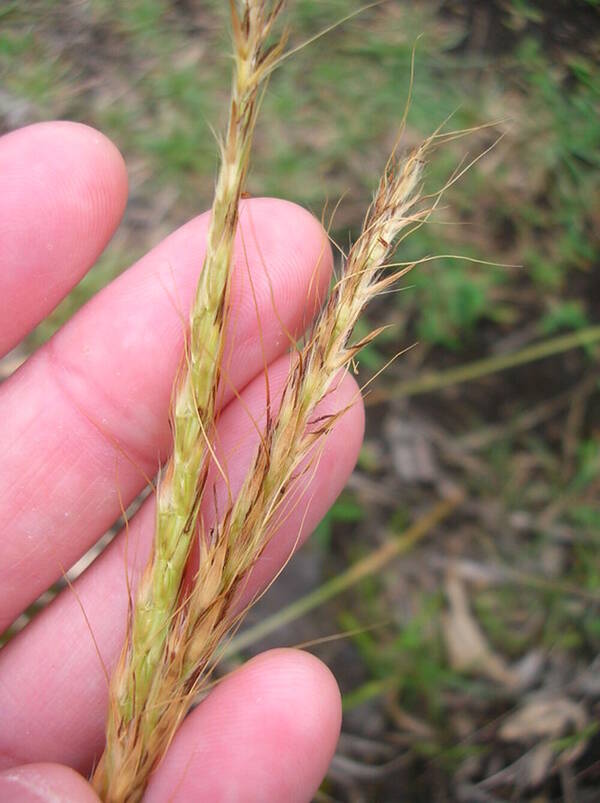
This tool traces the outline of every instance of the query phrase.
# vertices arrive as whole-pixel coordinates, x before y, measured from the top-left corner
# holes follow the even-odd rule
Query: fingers
[[[221,801],[234,800],[238,803],[284,800],[288,803],[303,803],[311,799],[326,772],[338,740],[341,718],[340,696],[335,680],[327,668],[311,655],[291,650],[274,650],[257,657],[221,682],[208,697],[185,721],[149,784],[143,803],[170,801],[184,803],[200,800]],[[56,764],[29,764],[0,772],[0,799],[6,803],[53,803],[65,800],[74,803],[99,803],[99,799],[87,782],[71,768]]]
[[[182,803],[199,800],[222,801],[233,800],[244,803],[278,800],[301,803],[311,800],[326,772],[338,740],[341,718],[340,697],[336,682],[327,668],[311,655],[291,650],[275,650],[257,657],[220,683],[203,703],[187,718],[149,784],[143,803],[161,803],[166,800]],[[30,764],[0,772],[0,799],[6,803],[52,803],[63,800],[75,803],[98,803],[99,799],[87,782],[71,768],[55,764]]]
[[[9,350],[52,310],[93,264],[113,234],[124,211],[127,194],[127,176],[122,158],[112,143],[98,132],[84,125],[66,122],[52,122],[32,125],[0,138],[0,356]]]
[[[208,217],[204,215],[181,228],[91,301],[0,390],[0,440],[7,445],[0,466],[0,487],[4,488],[5,508],[0,514],[0,630],[63,573],[113,522],[155,473],[171,442],[168,414],[172,383],[181,360],[185,324],[203,256]],[[289,333],[296,335],[308,324],[329,281],[332,256],[322,227],[309,213],[290,203],[257,198],[243,204],[234,268],[228,350],[226,355],[227,399],[252,379],[269,362],[289,348]]]
[[[176,803],[201,800],[258,803],[265,801],[285,801],[289,803],[306,803],[311,800],[327,770],[337,744],[341,720],[340,697],[336,682],[327,668],[311,655],[291,650],[277,650],[260,655],[220,683],[209,696],[184,722],[166,756],[151,779],[143,803],[161,803],[167,799]]]
[[[100,803],[99,798],[87,782],[73,770],[67,767],[54,764],[31,764],[0,772],[0,799],[5,803],[64,803]]]
[[[132,521],[127,533],[122,533],[75,584],[75,593],[67,588],[28,628],[7,645],[0,657],[0,759],[5,765],[44,760],[65,763],[85,772],[102,751],[107,699],[107,686],[99,654],[110,672],[116,661],[125,635],[128,601],[124,566],[128,565],[133,585],[146,562],[154,532],[154,498],[150,498]],[[346,410],[325,441],[313,475],[307,474],[308,489],[299,502],[291,510],[261,559],[245,589],[248,598],[276,574],[298,544],[318,523],[340,492],[356,460],[363,434],[363,410],[357,399],[357,387],[352,378],[346,375],[334,391],[325,399],[316,416]],[[265,408],[265,379],[259,376],[223,413],[220,421],[219,456],[227,464],[234,495],[239,488],[259,438],[249,416],[260,422]],[[280,392],[287,372],[287,359],[281,358],[270,370],[270,382],[274,400]],[[209,527],[212,502],[205,511]]]

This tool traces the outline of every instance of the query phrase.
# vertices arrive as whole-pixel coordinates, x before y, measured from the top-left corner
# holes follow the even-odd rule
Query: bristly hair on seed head
[[[156,529],[152,555],[137,590],[126,642],[111,682],[105,751],[94,775],[94,786],[107,803],[130,803],[140,799],[151,770],[164,751],[185,709],[181,642],[180,615],[186,608],[184,576],[196,534],[208,469],[214,453],[211,443],[217,418],[226,323],[228,315],[233,244],[238,222],[239,206],[249,164],[251,141],[257,114],[260,87],[269,76],[284,48],[284,35],[272,45],[267,42],[283,4],[282,0],[243,0],[241,14],[231,2],[234,49],[234,64],[229,121],[221,152],[222,162],[215,190],[204,261],[190,318],[189,334],[185,346],[185,369],[176,379],[171,415],[174,451],[161,477],[156,496]],[[207,563],[216,575],[218,563]]]
[[[437,134],[400,159],[397,146],[387,164],[363,224],[363,230],[349,252],[341,274],[303,345],[292,350],[289,370],[277,410],[268,400],[266,423],[243,484],[235,499],[230,492],[223,510],[215,509],[216,523],[207,533],[201,507],[213,489],[207,478],[213,468],[227,484],[227,476],[216,455],[216,427],[222,382],[225,334],[228,315],[233,249],[262,85],[282,59],[286,33],[268,43],[284,0],[243,0],[240,12],[230,0],[234,61],[229,120],[221,151],[222,162],[216,184],[204,262],[191,312],[183,372],[177,379],[172,406],[173,451],[156,493],[156,527],[152,556],[137,589],[127,640],[111,682],[105,752],[94,776],[94,786],[106,803],[135,803],[141,799],[151,772],[163,756],[194,695],[214,665],[218,645],[239,617],[239,601],[249,574],[292,506],[299,503],[329,433],[346,410],[320,415],[315,412],[362,349],[380,333],[380,327],[353,343],[351,334],[368,301],[400,279],[413,265],[385,274],[386,264],[398,242],[426,220],[438,201],[420,194],[426,155]],[[193,546],[199,552],[197,568],[190,566]]]

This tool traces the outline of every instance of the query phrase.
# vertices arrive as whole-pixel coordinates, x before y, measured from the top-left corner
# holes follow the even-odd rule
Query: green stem
[[[404,398],[430,392],[476,379],[564,352],[578,347],[587,346],[600,341],[600,324],[572,333],[553,338],[534,344],[516,352],[482,359],[444,371],[426,373],[414,379],[397,383],[393,387],[374,392],[368,400],[371,405],[389,398]]]
[[[441,502],[400,536],[390,539],[377,549],[312,592],[308,594],[234,638],[227,647],[226,654],[231,655],[244,649],[284,626],[294,621],[348,589],[364,578],[375,573],[388,564],[390,560],[409,551],[438,524],[449,516],[462,500],[462,495]]]

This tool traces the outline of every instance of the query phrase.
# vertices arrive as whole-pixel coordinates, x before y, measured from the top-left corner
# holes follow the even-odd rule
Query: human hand
[[[202,215],[175,232],[95,297],[0,387],[0,489],[0,631],[66,571],[115,521],[169,454],[168,410],[172,384],[183,350],[184,323],[202,262],[208,215]],[[83,777],[102,753],[107,697],[105,666],[110,673],[124,641],[128,605],[125,564],[133,585],[147,560],[154,530],[153,496],[71,589],[67,588],[0,653],[0,800],[67,800],[82,803],[98,799]],[[293,650],[275,650],[259,656],[222,681],[186,719],[150,782],[144,801],[309,801],[326,771],[338,737],[340,722],[339,691],[328,669],[312,656]],[[0,138],[0,355],[7,352],[56,306],[92,265],[116,229],[126,203],[127,183],[123,161],[114,146],[100,134],[82,125],[62,122],[34,125]],[[258,438],[251,418],[260,421],[265,401],[265,361],[272,393],[281,388],[286,375],[289,334],[300,335],[325,294],[331,271],[331,253],[321,226],[305,210],[283,201],[255,199],[243,203],[235,262],[225,398],[218,431],[233,488],[241,482]],[[257,565],[248,584],[250,594],[264,586],[326,512],[347,480],[361,443],[363,420],[355,383],[347,376],[324,403],[329,411],[351,405],[327,440],[304,505],[296,506]]]

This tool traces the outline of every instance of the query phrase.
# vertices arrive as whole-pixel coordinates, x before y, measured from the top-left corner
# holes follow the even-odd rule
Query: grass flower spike
[[[254,462],[236,499],[224,516],[210,545],[202,547],[201,567],[220,566],[220,580],[217,586],[197,584],[187,617],[187,655],[184,668],[191,680],[208,666],[214,649],[232,623],[227,614],[245,577],[286,515],[290,497],[298,503],[306,470],[301,468],[315,447],[328,433],[344,410],[320,420],[314,420],[315,409],[331,389],[340,373],[380,331],[376,330],[359,342],[349,343],[353,328],[365,306],[375,295],[397,280],[409,267],[382,278],[381,273],[399,232],[412,223],[417,223],[426,212],[416,210],[425,144],[401,164],[391,161],[365,220],[363,232],[351,250],[343,274],[330,296],[305,346],[293,355],[289,374],[278,411],[267,410],[266,426]]]
[[[205,493],[212,494],[209,481],[214,446],[233,245],[261,86],[281,57],[284,36],[271,47],[266,45],[282,3],[245,0],[240,14],[231,3],[235,66],[228,128],[221,150],[221,167],[216,186],[205,259],[191,315],[183,372],[175,385],[172,410],[173,452],[158,484],[156,526],[153,553],[132,605],[128,638],[111,683],[106,749],[95,775],[95,787],[107,803],[139,801],[151,772],[166,750],[191,701],[213,667],[218,645],[239,617],[240,599],[248,574],[289,511],[302,500],[310,467],[318,460],[320,446],[344,410],[320,418],[315,410],[356,356],[381,330],[376,330],[356,343],[351,341],[353,328],[368,302],[409,270],[409,265],[385,275],[383,271],[401,232],[421,223],[429,211],[420,202],[420,180],[428,141],[402,161],[392,155],[365,219],[362,232],[349,253],[339,279],[304,344],[294,349],[280,404],[273,405],[268,394],[265,426],[257,450],[238,495],[218,512],[216,524],[206,533],[200,510]],[[188,564],[193,544],[198,545],[199,561],[193,578]]]
[[[228,128],[221,150],[221,167],[216,186],[205,259],[190,319],[190,330],[185,358],[186,371],[175,386],[172,415],[173,453],[158,485],[156,528],[153,555],[137,592],[127,644],[112,682],[106,751],[95,775],[95,786],[107,801],[136,800],[141,794],[145,777],[157,757],[147,753],[145,741],[149,739],[164,711],[148,704],[160,682],[157,678],[164,666],[167,635],[173,614],[178,604],[183,575],[196,529],[198,511],[208,467],[206,446],[214,425],[228,303],[230,266],[238,217],[238,207],[247,171],[261,85],[268,76],[284,46],[283,39],[269,49],[266,44],[282,3],[269,4],[263,0],[246,0],[240,13],[232,6],[234,49],[234,71]]]

